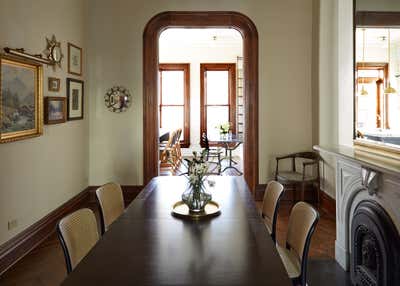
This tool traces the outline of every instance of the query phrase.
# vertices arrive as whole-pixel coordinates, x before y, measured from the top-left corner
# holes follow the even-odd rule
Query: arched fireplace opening
[[[351,272],[351,278],[354,285],[370,285],[385,286],[400,285],[400,273],[399,269],[400,261],[400,236],[390,217],[382,207],[376,202],[368,200],[364,200],[359,203],[355,209],[351,226],[351,258],[350,262]]]

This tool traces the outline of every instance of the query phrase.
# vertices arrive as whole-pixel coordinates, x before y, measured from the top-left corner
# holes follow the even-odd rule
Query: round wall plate
[[[104,98],[106,107],[109,109],[107,110],[117,113],[123,112],[127,110],[131,104],[131,95],[127,89],[121,86],[114,86],[106,92],[106,94]]]

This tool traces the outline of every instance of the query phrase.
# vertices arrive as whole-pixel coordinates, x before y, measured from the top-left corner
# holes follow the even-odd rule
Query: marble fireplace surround
[[[336,157],[336,230],[335,257],[337,261],[346,271],[350,270],[351,223],[356,206],[363,200],[369,200],[377,202],[387,213],[391,219],[397,230],[400,234],[400,162],[381,161],[380,158],[375,158],[364,153],[357,153],[352,147],[336,146],[332,147],[318,146],[314,146],[314,150],[319,151],[322,155],[326,154]]]

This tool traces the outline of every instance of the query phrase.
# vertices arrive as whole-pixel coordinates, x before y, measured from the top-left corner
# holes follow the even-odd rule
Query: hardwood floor
[[[58,285],[62,282],[66,275],[64,257],[56,235],[53,234],[35,249],[16,264],[13,267],[0,277],[0,285],[5,286],[47,286]],[[335,278],[330,280],[331,285],[351,285],[345,284],[343,279],[348,279],[348,274],[343,271],[339,268],[334,260],[335,222],[335,217],[321,212],[321,217],[313,237],[309,253],[311,258],[309,270],[310,274],[310,285],[326,285],[321,271],[325,271],[324,273],[331,271],[330,275]],[[283,203],[280,208],[278,217],[277,232],[277,239],[279,243],[283,244],[285,237],[291,204],[287,203]],[[86,204],[81,207],[89,207],[94,210],[97,216],[99,215],[95,204]],[[262,202],[257,202],[259,208]]]
[[[170,168],[165,168],[161,167],[160,170],[160,174],[161,176],[165,176],[178,175],[186,172],[187,170],[184,164],[182,162],[179,166],[178,170],[174,172],[172,172]],[[239,170],[241,172],[243,172],[243,160],[239,157],[234,155],[233,160],[237,163],[233,165],[233,166]],[[220,174],[223,176],[238,176],[240,175],[236,170],[229,168]],[[222,170],[229,165],[229,161],[227,159],[223,159],[221,163],[222,169],[221,167]],[[210,168],[210,172],[214,173],[218,170],[216,170],[216,166],[217,165],[213,164]]]

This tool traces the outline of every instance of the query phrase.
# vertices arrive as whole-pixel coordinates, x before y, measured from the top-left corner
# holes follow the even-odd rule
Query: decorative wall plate
[[[126,111],[126,110],[131,104],[131,96],[128,90],[125,88],[121,86],[115,86],[110,89],[107,92],[104,98],[105,98],[105,104],[109,111],[115,112],[118,113]]]

